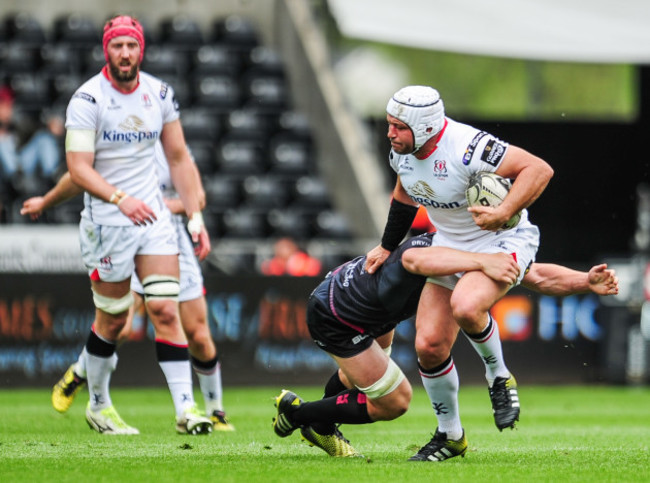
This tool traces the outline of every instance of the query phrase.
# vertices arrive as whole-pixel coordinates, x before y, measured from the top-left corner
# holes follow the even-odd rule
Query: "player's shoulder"
[[[146,72],[140,71],[140,83],[148,90],[154,93],[162,100],[164,100],[173,95],[172,87],[165,81],[153,75]]]
[[[462,164],[466,166],[471,165],[477,165],[478,161],[491,165],[493,170],[498,165],[508,147],[508,143],[499,139],[489,132],[470,125],[455,121],[449,120],[450,134],[449,141],[453,147],[452,149],[461,156]],[[481,170],[490,170],[489,167],[484,166]]]
[[[102,74],[100,73],[90,78],[80,85],[71,97],[71,101],[78,101],[79,104],[86,105],[84,104],[97,105],[103,97],[102,80]]]

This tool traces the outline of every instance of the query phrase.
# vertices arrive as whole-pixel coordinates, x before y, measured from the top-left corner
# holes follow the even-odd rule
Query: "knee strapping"
[[[168,275],[150,275],[142,280],[145,302],[152,300],[157,300],[168,299],[178,301],[178,297],[180,292],[180,284],[178,278]]]
[[[95,307],[109,314],[118,314],[128,310],[134,302],[134,300],[131,292],[120,298],[113,298],[99,294],[93,290],[93,299]]]
[[[376,399],[389,394],[395,390],[401,383],[405,377],[405,376],[397,364],[390,358],[385,374],[380,379],[370,386],[365,388],[356,387],[370,399]]]

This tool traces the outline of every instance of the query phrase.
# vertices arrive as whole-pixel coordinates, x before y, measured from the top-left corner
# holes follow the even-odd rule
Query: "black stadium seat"
[[[161,35],[159,41],[167,44],[171,44],[186,50],[194,50],[199,48],[204,42],[204,36],[197,22],[193,19],[186,15],[178,15],[163,19],[160,23],[160,27]]]
[[[46,40],[45,30],[36,18],[29,14],[21,11],[20,13],[10,14],[4,18],[4,31],[6,40],[11,41],[19,41],[36,46],[40,46],[44,44]]]
[[[217,146],[217,153],[216,160],[219,173],[241,174],[245,175],[266,172],[268,165],[265,151],[263,145],[253,139],[239,138],[228,135],[224,135]]]
[[[58,17],[54,22],[54,41],[85,47],[100,44],[101,46],[101,38],[100,34],[102,25],[97,25],[91,18],[75,13]]]
[[[289,201],[291,194],[287,180],[282,178],[265,175],[250,175],[245,178],[242,185],[245,205],[249,207],[259,207],[265,209],[284,207]]]
[[[241,106],[241,91],[239,82],[237,78],[232,76],[220,74],[193,78],[194,102],[198,105],[210,108],[223,113]]]
[[[231,76],[236,76],[240,74],[242,64],[240,56],[234,51],[223,45],[210,44],[201,46],[193,55],[193,59],[194,75],[225,74]]]

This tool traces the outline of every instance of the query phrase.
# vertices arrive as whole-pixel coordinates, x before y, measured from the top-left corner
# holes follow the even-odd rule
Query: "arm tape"
[[[68,129],[66,133],[65,144],[65,152],[95,152],[95,130]]]
[[[418,206],[409,205],[393,199],[390,208],[387,221],[382,238],[381,246],[387,250],[392,251],[398,246],[408,232],[414,220],[418,210]]]

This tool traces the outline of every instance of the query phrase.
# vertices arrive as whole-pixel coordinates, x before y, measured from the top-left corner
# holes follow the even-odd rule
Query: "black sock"
[[[324,390],[324,394],[323,398],[334,396],[348,389],[342,382],[339,376],[339,371],[337,370],[330,378],[326,384]]]
[[[323,399],[334,396],[348,389],[342,382],[339,376],[339,370],[337,369],[327,382],[324,389]],[[310,426],[318,433],[324,435],[333,434],[336,429],[336,425],[332,423],[314,423]]]
[[[353,424],[364,424],[373,422],[368,415],[367,406],[367,399],[365,394],[360,392],[357,388],[353,390],[347,390],[334,396],[311,402],[305,402],[291,414],[290,418],[294,424],[303,426],[310,425],[314,428],[314,423],[323,423],[331,425],[338,423]],[[330,433],[319,433],[322,434],[332,434]]]

